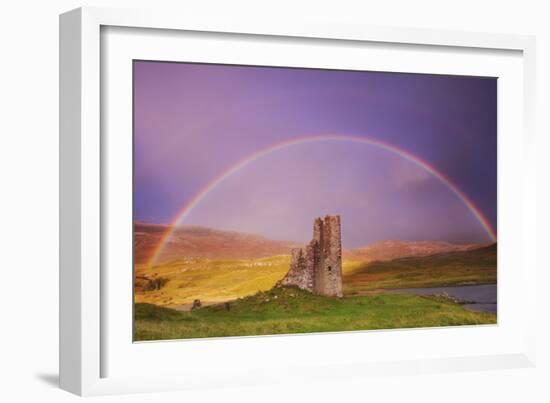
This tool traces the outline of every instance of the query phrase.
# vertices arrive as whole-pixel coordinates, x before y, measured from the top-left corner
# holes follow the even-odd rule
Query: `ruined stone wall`
[[[320,264],[316,271],[316,286],[314,292],[319,295],[343,297],[342,286],[342,257],[340,216],[326,216],[321,227],[321,255]]]
[[[326,216],[325,219],[317,218],[314,223],[313,234],[313,240],[303,249],[292,249],[290,268],[286,276],[280,281],[278,285],[293,285],[319,295],[342,297],[341,254],[341,232],[339,216]]]
[[[280,285],[295,285],[302,289],[313,292],[314,286],[314,259],[311,257],[314,256],[317,246],[313,241],[303,249],[300,248],[292,249],[291,256],[290,268],[286,276],[281,280]]]

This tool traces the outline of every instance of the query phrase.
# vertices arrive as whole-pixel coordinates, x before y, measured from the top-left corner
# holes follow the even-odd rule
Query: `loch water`
[[[393,292],[420,295],[436,295],[447,294],[452,297],[464,301],[472,302],[463,305],[464,308],[474,311],[497,313],[497,284],[484,284],[482,285],[473,285],[441,287],[417,288],[412,288],[393,290]]]

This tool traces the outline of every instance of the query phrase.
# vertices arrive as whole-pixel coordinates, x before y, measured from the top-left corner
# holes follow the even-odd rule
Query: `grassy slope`
[[[460,305],[450,302],[412,295],[398,294],[391,294],[351,297],[341,299],[316,296],[293,287],[285,287],[259,293],[230,303],[229,311],[222,305],[211,306],[189,312],[182,312],[149,304],[136,304],[135,333],[136,340],[158,340],[205,337],[257,335],[356,330],[484,324],[496,323],[496,315],[466,311]]]
[[[138,276],[146,276],[152,279],[161,277],[169,280],[161,290],[142,292],[135,292],[135,303],[148,303],[166,306],[175,306],[189,304],[195,299],[200,299],[203,303],[220,302],[234,299],[254,294],[259,291],[269,290],[287,273],[290,261],[290,256],[275,256],[268,258],[250,260],[222,260],[194,259],[180,260],[156,266],[151,270],[142,266],[137,268],[136,272]],[[361,262],[344,262],[344,273],[350,272],[360,266]]]
[[[268,258],[249,260],[223,260],[193,259],[181,260],[157,266],[152,269],[137,267],[137,274],[153,279],[161,277],[169,281],[159,290],[141,292],[137,291],[135,295],[135,303],[149,303],[170,307],[191,304],[195,298],[205,303],[221,302],[255,294],[256,292],[270,290],[288,271],[289,256],[275,256]],[[496,283],[496,245],[471,251],[445,253],[424,257],[404,258],[386,262],[369,262],[343,261],[343,282],[345,295],[360,295],[379,289],[425,287],[454,285]]]
[[[192,303],[194,299],[199,299],[203,302],[219,302],[253,294],[258,291],[270,289],[288,271],[289,256],[276,256],[268,258],[251,260],[220,260],[196,259],[180,260],[154,267],[152,271],[138,267],[137,273],[153,278],[163,277],[169,280],[161,290],[142,292],[136,292],[135,302],[145,302],[159,305],[172,306]]]
[[[373,262],[364,264],[344,276],[343,281],[345,295],[359,295],[365,292],[378,289],[399,288],[429,287],[457,285],[496,283],[497,249],[496,245],[469,251],[444,253],[425,257],[416,257],[396,259],[388,262]]]

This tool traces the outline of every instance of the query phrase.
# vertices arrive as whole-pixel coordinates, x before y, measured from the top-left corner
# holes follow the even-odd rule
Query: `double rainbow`
[[[496,242],[496,233],[489,221],[472,201],[452,180],[437,170],[434,166],[405,150],[379,140],[362,136],[340,135],[315,135],[295,138],[269,146],[241,160],[213,179],[198,193],[177,213],[176,217],[161,238],[160,242],[154,250],[148,262],[149,266],[154,265],[164,249],[166,242],[175,230],[191,213],[194,209],[209,193],[230,176],[259,159],[270,154],[286,148],[311,142],[330,141],[341,141],[361,143],[380,148],[395,154],[412,162],[438,179],[456,195],[480,223],[493,242]]]

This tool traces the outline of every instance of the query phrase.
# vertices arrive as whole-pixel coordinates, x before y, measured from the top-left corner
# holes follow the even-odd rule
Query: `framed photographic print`
[[[61,329],[61,387],[81,395],[254,384],[276,380],[288,382],[306,370],[310,379],[329,379],[332,372],[368,375],[383,368],[389,373],[530,366],[534,357],[532,308],[536,267],[525,236],[535,224],[530,163],[533,77],[533,39],[525,36],[374,28],[337,25],[196,20],[135,11],[80,9],[61,15]]]
[[[497,189],[497,78],[366,71],[186,63],[135,60],[133,64],[134,180],[134,341],[436,326],[491,324],[497,323],[497,247],[496,243]]]

